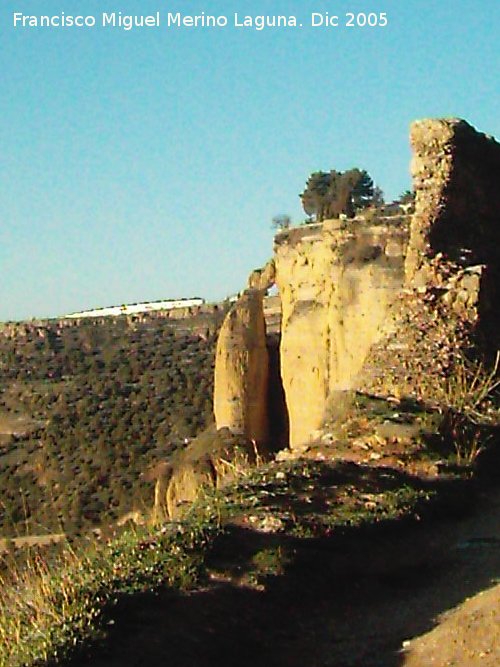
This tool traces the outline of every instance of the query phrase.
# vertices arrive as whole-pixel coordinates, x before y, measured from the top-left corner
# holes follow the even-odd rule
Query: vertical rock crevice
[[[268,410],[269,414],[269,432],[270,446],[273,451],[286,448],[289,444],[289,417],[285,394],[281,374],[280,333],[272,333],[267,335],[267,343],[269,358]]]
[[[264,268],[253,271],[248,278],[248,286],[227,316],[220,333],[216,352],[214,410],[217,429],[228,428],[234,433],[240,433],[256,443],[260,451],[275,450],[288,446],[289,428],[288,413],[281,375],[280,348],[281,314],[281,301],[279,295],[265,296],[275,282],[275,267],[273,259]]]

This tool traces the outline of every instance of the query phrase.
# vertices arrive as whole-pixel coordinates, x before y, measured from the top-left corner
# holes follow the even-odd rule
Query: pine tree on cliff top
[[[329,218],[335,218],[342,214],[353,217],[356,210],[365,208],[373,204],[375,192],[373,180],[366,171],[355,168],[344,172],[339,172],[335,170],[328,172],[313,172],[306,183],[305,190],[300,196],[305,213],[319,222]]]

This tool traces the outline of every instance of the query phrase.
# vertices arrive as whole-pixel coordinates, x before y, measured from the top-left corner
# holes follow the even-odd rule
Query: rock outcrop
[[[440,252],[450,259],[462,264],[480,264],[497,265],[500,254],[500,189],[498,185],[500,177],[500,146],[493,138],[478,132],[465,121],[458,119],[432,119],[414,122],[411,128],[410,138],[413,154],[411,169],[416,196],[415,211],[412,222],[411,237],[406,260],[406,272],[408,280],[416,281],[418,272],[424,267],[427,259]]]
[[[380,219],[377,225],[360,220],[347,223],[342,221],[327,221],[321,225],[306,227],[278,237],[275,250],[276,280],[282,304],[281,351],[281,370],[290,424],[290,447],[304,447],[320,428],[336,391],[354,388],[370,346],[380,337],[388,315],[388,310],[401,290],[404,279],[404,257],[408,234],[408,218],[397,218],[398,222]]]
[[[180,518],[198,496],[201,487],[218,488],[229,479],[233,478],[239,471],[255,461],[255,451],[252,443],[243,436],[235,434],[226,428],[217,430],[213,427],[208,429],[191,442],[186,449],[179,454],[172,463],[169,470],[165,470],[157,476],[155,495],[154,516],[158,522],[167,516],[172,519]]]
[[[298,452],[314,443],[330,442],[334,450],[336,437],[324,429],[346,418],[343,405],[350,406],[352,390],[363,393],[365,402],[427,406],[433,434],[441,428],[442,412],[433,410],[433,399],[442,406],[443,382],[455,368],[464,373],[464,350],[478,349],[481,337],[492,352],[499,348],[498,293],[500,242],[500,145],[460,120],[423,120],[412,125],[411,138],[414,155],[412,166],[416,196],[415,214],[381,217],[373,214],[351,220],[334,220],[280,231],[275,238],[274,258],[262,269],[251,273],[246,290],[227,315],[220,333],[216,354],[214,408],[217,430],[215,440],[191,444],[174,467],[166,494],[169,514],[175,516],[180,505],[194,499],[199,485],[219,485],[224,478],[226,463],[236,459],[240,450],[250,457],[260,445],[289,446]],[[384,434],[376,423],[374,437],[383,448],[388,440],[407,443],[425,426],[418,415],[414,424],[392,425]],[[274,283],[280,295],[271,297],[263,310],[264,294]],[[469,438],[468,422],[460,421],[463,438]],[[370,426],[365,414],[364,449]]]
[[[252,271],[248,279],[248,288],[267,291],[275,282],[276,271],[274,259],[271,259],[263,268]]]
[[[268,393],[269,363],[263,307],[263,289],[247,289],[227,315],[220,332],[217,346],[215,368],[214,411],[217,428],[228,428],[234,433],[241,433],[258,445],[268,442],[268,408],[267,399]]]
[[[274,279],[274,263],[270,262],[262,271],[256,271],[249,277],[249,285],[226,316],[218,338],[215,363],[214,410],[216,425],[199,436],[169,465],[157,470],[156,479],[154,516],[158,521],[165,517],[179,518],[195,499],[201,487],[219,487],[239,468],[246,465],[265,452],[271,435],[278,440],[286,426],[281,418],[269,425],[269,411],[280,405],[280,384],[271,376],[279,374],[279,355],[274,340],[267,340],[263,306],[264,294]]]
[[[274,261],[250,276],[249,285],[260,293],[275,281],[281,301],[280,369],[289,424],[290,447],[300,449],[315,439],[340,392],[362,388],[399,395],[407,391],[418,393],[414,387],[428,364],[438,372],[452,364],[456,354],[482,330],[489,347],[499,347],[498,290],[500,247],[500,145],[459,119],[421,120],[411,125],[412,167],[416,200],[414,216],[330,221],[282,231],[276,235]],[[263,381],[247,383],[254,373],[264,375],[264,330],[260,329],[259,353],[252,356],[245,351],[254,335],[243,331],[247,325],[233,313],[221,337],[221,349],[231,349],[217,357],[215,410],[218,424],[255,436],[255,427],[247,424],[263,421]],[[247,396],[251,393],[261,399],[252,399],[260,418],[250,417]],[[432,364],[437,355],[442,359]]]

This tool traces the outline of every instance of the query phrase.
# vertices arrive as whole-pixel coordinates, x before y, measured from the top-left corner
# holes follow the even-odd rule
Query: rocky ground
[[[108,614],[108,637],[102,645],[70,662],[71,667],[165,665],[182,667],[239,666],[423,667],[452,665],[492,667],[500,662],[499,608],[500,586],[494,587],[500,575],[500,491],[497,486],[478,491],[473,487],[454,486],[443,501],[398,520],[385,520],[386,501],[396,483],[405,487],[404,473],[382,468],[373,471],[347,463],[334,473],[321,467],[323,496],[315,493],[314,475],[305,476],[302,492],[292,479],[289,499],[283,492],[281,472],[290,478],[289,469],[278,469],[276,484],[260,483],[260,501],[253,510],[232,521],[225,535],[216,543],[203,584],[197,589],[181,595],[166,591],[123,600]],[[313,531],[297,531],[297,526],[311,526],[316,512],[335,498],[337,510],[362,502],[369,511],[380,512],[380,521],[351,528],[347,511],[345,525],[329,532],[326,523],[316,537]],[[308,520],[296,520],[300,513]]]

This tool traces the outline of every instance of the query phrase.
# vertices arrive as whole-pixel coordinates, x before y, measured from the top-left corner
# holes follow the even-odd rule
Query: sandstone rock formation
[[[342,406],[354,389],[373,401],[407,401],[431,405],[434,396],[440,406],[440,388],[453,367],[463,363],[463,351],[479,344],[481,334],[491,352],[499,348],[498,291],[500,244],[500,146],[461,120],[423,120],[412,125],[411,140],[414,153],[412,168],[416,193],[415,215],[334,220],[281,231],[275,237],[274,258],[265,267],[250,274],[248,288],[227,315],[220,333],[216,354],[214,408],[216,425],[227,437],[217,438],[205,448],[193,443],[174,466],[166,494],[169,513],[174,517],[183,503],[193,500],[200,484],[219,485],[224,476],[224,462],[233,460],[241,444],[230,438],[242,438],[244,455],[251,455],[254,444],[286,445],[299,452],[327,434],[324,427],[342,419]],[[264,293],[275,283],[280,294],[266,301],[267,333],[263,305]],[[422,428],[421,422],[400,430],[407,439]],[[374,437],[384,440],[379,428]],[[399,438],[392,427],[389,437]],[[430,416],[434,432],[439,428]]]
[[[248,289],[268,290],[275,282],[275,276],[276,272],[274,259],[271,259],[263,268],[254,270],[250,275],[248,279]]]
[[[270,367],[279,375],[279,356],[274,339],[267,341],[263,305],[264,294],[274,280],[274,263],[270,262],[263,270],[253,272],[249,279],[250,288],[245,291],[227,314],[219,334],[215,364],[214,408],[216,427],[202,434],[185,449],[170,466],[165,466],[156,474],[155,503],[154,517],[160,521],[165,515],[177,519],[197,496],[201,487],[219,487],[237,467],[255,459],[256,455],[266,452],[270,434],[278,440],[284,427],[281,419],[275,419],[270,429],[268,411],[280,405],[280,384],[270,378]]]
[[[379,222],[378,226],[360,220],[356,222],[327,221],[321,226],[305,227],[281,238],[275,247],[276,281],[282,301],[281,370],[290,423],[290,446],[294,448],[306,445],[322,423],[330,403],[337,391],[353,388],[370,346],[380,337],[390,307],[403,285],[405,248],[408,234],[406,219],[401,219],[398,225]]]
[[[290,447],[300,448],[313,441],[341,391],[362,388],[399,395],[407,391],[418,394],[417,381],[429,364],[429,377],[455,362],[457,351],[482,329],[490,347],[498,346],[498,288],[500,248],[500,146],[491,138],[479,133],[463,120],[422,120],[411,125],[411,142],[413,150],[412,171],[416,196],[415,215],[381,219],[338,220],[281,231],[276,235],[274,262],[251,274],[248,285],[257,290],[265,290],[274,281],[278,288],[282,306],[280,357],[280,369],[289,421]],[[236,397],[247,395],[246,380],[260,365],[241,361],[247,341],[241,347],[237,339],[243,339],[242,327],[235,322],[227,325],[223,347],[231,339],[231,358],[225,369],[218,358],[216,402],[217,423],[250,433],[247,402]],[[266,413],[260,400],[258,414]],[[264,332],[261,328],[261,351]]]
[[[229,479],[233,478],[240,469],[255,461],[254,444],[244,437],[233,433],[227,428],[217,429],[213,426],[200,435],[188,445],[188,447],[177,456],[169,470],[163,469],[156,479],[154,516],[159,522],[166,516],[172,519],[180,518],[198,495],[201,487],[219,487]]]
[[[358,389],[383,395],[420,395],[434,383],[442,382],[443,373],[459,360],[464,349],[478,343],[480,332],[490,350],[499,348],[498,291],[500,248],[500,146],[491,138],[479,133],[462,120],[423,120],[412,125],[411,141],[414,152],[412,167],[417,207],[411,219],[403,217],[395,227],[387,221],[342,223],[338,220],[278,235],[275,251],[276,279],[282,301],[281,368],[290,422],[290,447],[302,447],[315,437],[341,390]]]
[[[247,289],[228,314],[220,332],[217,346],[215,368],[214,411],[217,428],[228,428],[235,433],[240,433],[259,444],[266,443],[268,439],[268,408],[267,404],[269,365],[263,309],[263,291],[259,289]]]

